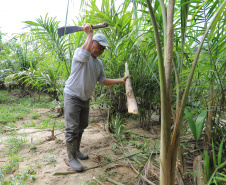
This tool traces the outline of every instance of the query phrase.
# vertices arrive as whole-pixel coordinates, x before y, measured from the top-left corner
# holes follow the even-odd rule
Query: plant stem
[[[156,22],[155,14],[154,13],[150,0],[146,0],[153,25],[155,36],[157,51],[158,56],[159,72],[160,83],[161,103],[161,138],[160,167],[160,173],[161,175],[160,184],[165,185],[169,184],[170,183],[170,179],[171,161],[170,163],[171,158],[170,151],[171,153],[170,138],[171,140],[170,128],[170,124],[169,119],[171,115],[170,112],[171,112],[171,108],[169,105],[169,101],[170,97],[169,96],[170,88],[168,92],[167,88],[165,70],[162,52],[160,39]],[[167,27],[167,34],[172,34],[173,30],[172,21],[173,15],[171,15],[167,21],[171,20],[168,28],[168,25]],[[171,72],[171,67],[170,67],[172,60],[172,56],[170,56],[165,60],[169,62],[167,62],[167,69],[168,77]],[[175,1],[173,0],[171,1],[170,2],[170,7],[168,11],[171,12],[174,10],[174,5]],[[172,40],[168,40],[169,45],[172,45]],[[167,82],[171,81],[171,78],[167,78]],[[171,53],[173,52],[169,49],[167,53]],[[171,47],[169,46],[166,48],[170,48]],[[171,39],[173,38],[168,38]]]

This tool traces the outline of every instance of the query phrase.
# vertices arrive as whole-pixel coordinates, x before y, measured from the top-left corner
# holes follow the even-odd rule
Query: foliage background
[[[99,7],[95,0],[86,1],[82,2],[80,17],[75,17],[74,24],[80,26],[87,22],[94,24],[105,22],[109,24],[108,28],[98,30],[94,32],[101,32],[107,37],[111,49],[107,50],[101,57],[107,77],[112,78],[119,78],[124,76],[125,62],[128,62],[134,92],[139,108],[139,118],[141,127],[149,129],[151,125],[151,116],[154,112],[160,113],[160,91],[158,62],[156,45],[153,25],[148,10],[146,1],[140,0],[125,0],[118,7],[113,0],[102,0]],[[15,86],[23,91],[27,89],[40,92],[45,92],[58,101],[62,101],[62,97],[64,85],[70,73],[71,62],[75,49],[82,46],[86,38],[85,32],[79,32],[67,35],[60,39],[56,33],[60,22],[48,15],[38,18],[34,21],[26,21],[25,24],[30,27],[30,31],[5,42],[1,41],[4,33],[0,33],[0,86],[2,90],[6,88],[10,91]],[[226,80],[225,75],[226,63],[225,34],[226,36],[225,22],[226,12],[224,7],[218,17],[214,20],[213,25],[204,41],[194,75],[186,106],[186,116],[184,117],[182,131],[190,127],[195,139],[200,140],[195,135],[194,129],[199,129],[199,137],[208,130],[208,119],[211,123],[211,138],[219,145],[220,141],[225,139],[226,127],[223,121],[225,117],[225,94]],[[223,1],[219,0],[212,1],[208,0],[191,2],[182,0],[175,2],[173,46],[172,89],[172,109],[177,109],[178,96],[182,97],[192,65],[200,41],[217,9]],[[115,85],[107,88],[97,84],[92,99],[92,104],[98,103],[99,107],[110,108],[112,116],[119,112],[126,116],[132,116],[127,114],[125,90],[122,85]],[[161,44],[164,48],[164,21],[160,1],[151,1],[156,20]],[[195,122],[203,111],[207,113],[203,117],[203,123]],[[172,114],[172,123],[174,118]]]

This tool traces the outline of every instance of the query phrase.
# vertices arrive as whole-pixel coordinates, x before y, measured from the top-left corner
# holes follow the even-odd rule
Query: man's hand
[[[83,26],[83,28],[87,35],[86,41],[85,42],[81,48],[86,50],[90,52],[91,54],[92,50],[92,42],[93,34],[93,30],[91,26],[91,24],[87,23],[86,22]]]
[[[126,76],[120,79],[122,80],[121,84],[122,82],[125,86],[126,80],[129,76]]]
[[[111,85],[115,84],[122,83],[125,85],[126,79],[130,76],[124,76],[126,77],[115,79],[108,79],[110,78],[105,79],[104,84],[105,85]]]
[[[92,25],[89,23],[85,23],[83,26],[83,28],[87,35],[89,35],[89,33],[93,33]]]

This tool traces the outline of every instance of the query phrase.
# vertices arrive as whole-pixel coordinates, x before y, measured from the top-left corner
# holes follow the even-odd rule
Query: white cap
[[[93,40],[98,42],[103,46],[110,48],[110,45],[109,47],[106,37],[102,34],[98,33],[93,36]]]

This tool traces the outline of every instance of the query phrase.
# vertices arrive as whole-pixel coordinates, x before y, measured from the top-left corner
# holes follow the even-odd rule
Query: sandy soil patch
[[[31,173],[36,172],[35,181],[27,180],[27,184],[38,185],[42,184],[57,185],[67,184],[68,185],[86,184],[89,182],[93,181],[93,177],[100,178],[103,173],[110,173],[114,179],[119,182],[127,182],[124,184],[130,184],[136,176],[136,173],[129,167],[127,160],[122,160],[97,168],[88,170],[81,173],[77,173],[66,175],[52,175],[57,172],[66,172],[71,170],[67,165],[65,161],[67,157],[67,155],[63,131],[55,130],[56,140],[47,140],[51,134],[50,130],[42,130],[34,128],[24,128],[17,130],[14,134],[19,138],[26,139],[27,142],[24,147],[19,153],[20,158],[19,169],[12,172],[9,176],[12,176],[17,174],[21,174],[29,169]],[[92,117],[92,123],[84,132],[81,144],[81,151],[89,155],[89,159],[81,162],[85,168],[89,168],[106,163],[107,158],[111,158],[112,160],[124,157],[120,152],[113,152],[112,148],[116,142],[110,133],[104,129],[104,122],[107,118],[102,116],[104,114],[94,110],[90,114]],[[0,166],[7,164],[9,159],[6,152],[6,148],[3,141],[1,142],[0,149],[0,153],[1,157]],[[131,126],[131,130],[140,134],[142,129],[137,128],[137,126]],[[6,133],[1,136],[1,141],[5,140],[12,135]],[[49,110],[38,110],[38,112],[44,114],[50,111]],[[21,125],[25,120],[20,120],[18,124]],[[107,181],[106,180],[104,184],[113,184]],[[147,135],[149,134],[144,132],[143,135]],[[63,115],[62,117],[58,119],[63,119]],[[26,121],[29,121],[28,117]]]

